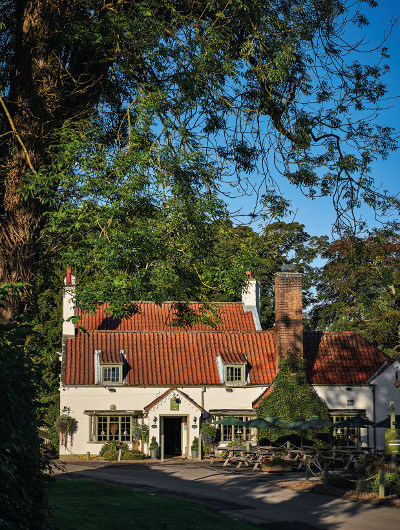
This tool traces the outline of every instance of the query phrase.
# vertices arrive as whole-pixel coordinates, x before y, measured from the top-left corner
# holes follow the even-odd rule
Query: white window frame
[[[116,414],[111,412],[107,414],[94,414],[89,417],[89,443],[96,443],[103,444],[107,441],[112,441],[113,439],[111,428],[112,423],[119,425],[113,440],[126,443],[132,442],[132,429],[134,421],[134,416],[127,414]]]
[[[246,363],[225,363],[224,366],[224,374],[225,384],[229,386],[240,385],[244,385],[246,381]],[[240,369],[240,379],[235,378],[231,379],[228,378],[228,373],[232,370],[234,371]]]
[[[122,384],[123,380],[123,364],[109,363],[103,363],[99,366],[101,366],[101,383],[105,385],[115,385]],[[117,381],[106,381],[104,376],[105,374],[105,370],[109,369],[113,369],[118,368],[119,370],[119,377]]]
[[[216,427],[219,432],[221,442],[230,442],[232,439],[244,441],[256,440],[257,429],[255,429],[243,426],[233,426],[221,425],[217,424]],[[256,418],[256,416],[243,416],[235,415],[234,417],[244,422],[251,420]],[[212,420],[218,420],[231,415],[221,415],[217,416]]]
[[[338,439],[342,439],[347,440],[348,438],[355,439],[359,439],[360,429],[358,428],[343,427],[337,428],[333,427],[333,438]],[[352,418],[358,415],[360,413],[351,411],[347,412],[343,411],[341,412],[330,412],[331,420],[333,424],[337,423],[344,420]]]

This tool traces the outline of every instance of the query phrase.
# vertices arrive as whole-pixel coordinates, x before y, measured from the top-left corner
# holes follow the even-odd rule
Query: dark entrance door
[[[181,417],[163,417],[164,425],[164,445],[165,443],[164,452],[165,456],[182,456],[181,445]]]

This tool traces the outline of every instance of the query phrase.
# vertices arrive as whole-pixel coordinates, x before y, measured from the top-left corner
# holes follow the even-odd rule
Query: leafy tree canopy
[[[320,329],[345,330],[354,330],[371,342],[390,355],[399,356],[400,308],[400,239],[397,226],[392,229],[377,229],[362,237],[345,237],[331,243],[324,256],[327,260],[317,286],[318,302],[312,311],[312,319],[314,326]]]
[[[64,267],[67,263],[80,271],[92,268],[97,281],[78,285],[80,304],[85,308],[107,299],[115,316],[132,311],[131,300],[153,300],[202,298],[205,286],[222,290],[224,275],[203,266],[213,247],[212,223],[229,218],[223,195],[258,193],[260,207],[277,213],[285,206],[273,178],[277,171],[312,197],[331,195],[338,213],[337,228],[342,228],[362,200],[382,213],[399,203],[375,186],[370,175],[370,164],[396,147],[392,129],[372,121],[387,90],[381,80],[386,70],[387,49],[382,45],[367,55],[358,36],[369,24],[361,9],[377,5],[373,0],[329,0],[223,1],[119,0],[104,1],[2,0],[0,4],[0,86],[1,90],[0,151],[4,163],[0,169],[0,280],[33,280],[43,253],[53,253]]]
[[[230,281],[226,278],[225,284],[230,286],[229,290],[211,292],[209,299],[216,301],[240,301],[241,285],[242,280],[236,271],[250,270],[261,286],[261,322],[264,329],[272,327],[274,322],[274,274],[279,271],[284,263],[294,263],[297,271],[303,273],[303,307],[307,308],[313,301],[315,296],[312,289],[316,282],[319,275],[319,269],[313,265],[313,261],[322,254],[328,245],[328,236],[317,237],[308,235],[303,224],[295,222],[274,221],[266,225],[260,234],[253,231],[250,227],[241,225],[234,227],[231,221],[217,224],[213,227],[215,234],[215,241],[212,252],[207,261],[207,266],[212,270],[219,270],[225,274],[230,273]]]

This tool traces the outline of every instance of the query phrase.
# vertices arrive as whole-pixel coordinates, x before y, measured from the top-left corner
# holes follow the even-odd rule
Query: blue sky
[[[390,107],[381,113],[380,124],[390,126],[400,132],[400,0],[381,0],[377,8],[365,10],[370,19],[371,25],[363,31],[371,45],[380,42],[391,27],[391,21],[394,17],[399,19],[393,30],[391,35],[386,44],[389,49],[390,59],[387,61],[390,67],[390,72],[383,78],[389,89],[384,106]],[[330,235],[335,214],[331,198],[318,198],[314,200],[308,199],[298,190],[280,178],[279,183],[281,191],[285,197],[291,200],[293,208],[296,212],[295,220],[304,224],[310,235]],[[388,159],[376,161],[373,166],[372,176],[377,184],[388,190],[393,194],[400,192],[400,150],[391,153]],[[380,225],[374,220],[374,212],[365,206],[362,210],[363,217],[367,219],[369,227]],[[239,204],[243,207],[243,214],[248,206],[239,200],[233,202],[236,208]]]

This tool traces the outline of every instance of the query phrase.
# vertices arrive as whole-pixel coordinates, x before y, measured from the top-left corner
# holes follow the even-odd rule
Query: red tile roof
[[[193,385],[220,385],[216,359],[218,355],[225,356],[232,352],[241,357],[246,355],[251,368],[249,381],[253,384],[264,384],[265,380],[272,381],[275,374],[275,364],[272,356],[264,353],[273,350],[273,331],[263,332],[151,332],[93,332],[88,334],[78,333],[75,339],[67,340],[64,367],[64,385],[94,385],[94,350],[109,352],[109,356],[123,349],[128,366],[127,384],[143,386],[164,385],[172,386]]]
[[[143,306],[143,313],[121,321],[104,320],[104,307],[94,315],[84,315],[81,324],[88,329],[97,329],[86,334],[78,332],[75,339],[66,340],[63,368],[63,381],[65,385],[94,385],[94,350],[101,350],[103,362],[120,362],[120,350],[124,351],[128,368],[127,385],[153,386],[220,385],[216,359],[219,355],[223,362],[246,362],[246,356],[249,366],[250,384],[265,385],[271,384],[275,375],[275,356],[274,331],[255,331],[252,315],[243,311],[241,304],[221,304],[224,314],[224,331],[199,331],[200,325],[189,331],[166,326],[166,317],[171,316],[171,303],[161,307],[146,302]],[[304,353],[308,378],[311,384],[342,385],[364,385],[384,364],[388,366],[394,361],[354,332],[304,332]],[[239,324],[245,328],[240,331],[236,330]]]
[[[99,330],[106,331],[164,331],[185,332],[188,330],[170,325],[175,313],[173,303],[165,303],[160,306],[150,302],[137,303],[140,312],[127,318],[117,319],[107,316],[106,311],[108,304],[104,304],[98,308],[94,314],[84,313],[78,313],[81,317],[80,323],[76,324],[82,326],[89,331]],[[243,307],[241,303],[220,303],[215,306],[222,320],[222,324],[215,330],[224,331],[255,331],[254,320],[251,312],[244,312]],[[203,324],[196,324],[191,327],[189,331],[214,331],[210,327]],[[194,303],[189,305],[193,310],[197,311],[201,308],[201,304]]]
[[[359,385],[366,384],[370,377],[386,362],[388,367],[394,360],[383,353],[370,343],[354,332],[340,331],[342,332],[304,332],[304,348],[308,380],[315,384],[326,384]]]
[[[122,364],[124,363],[124,359],[122,353],[118,351],[114,351],[108,350],[106,351],[101,351],[99,358],[100,363],[103,364]]]

